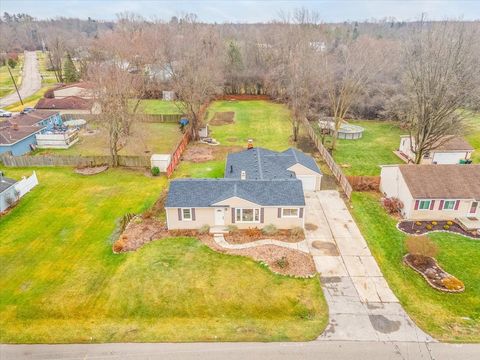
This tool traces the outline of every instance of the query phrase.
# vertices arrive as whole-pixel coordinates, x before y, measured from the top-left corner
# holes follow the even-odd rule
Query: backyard
[[[439,251],[437,259],[443,269],[459,278],[465,283],[466,291],[460,294],[450,294],[442,293],[430,287],[422,277],[408,267],[402,264],[402,258],[406,252],[404,244],[405,235],[396,229],[396,221],[386,214],[379,201],[380,195],[372,193],[361,193],[355,192],[352,197],[353,215],[391,288],[414,321],[423,329],[439,340],[458,342],[480,342],[480,270],[478,260],[480,256],[480,248],[477,241],[457,235],[445,233],[433,233],[428,236],[438,245]]]
[[[7,65],[3,65],[5,66],[0,66],[0,97],[7,95],[15,91],[15,88],[10,75],[8,71]],[[18,58],[18,62],[15,68],[11,69],[12,74],[16,82],[17,86],[20,86],[22,76],[21,76],[23,64],[23,54],[20,54]]]
[[[98,175],[87,177],[75,174],[71,168],[2,168],[6,176],[18,178],[36,169],[40,185],[30,193],[8,214],[0,218],[2,233],[0,251],[0,343],[126,342],[187,341],[251,341],[310,340],[319,335],[326,325],[327,311],[318,278],[298,279],[276,275],[262,265],[244,257],[218,254],[193,238],[169,238],[152,242],[134,253],[113,254],[111,248],[116,221],[128,212],[140,212],[150,207],[167,184],[164,177],[152,178],[132,170],[112,169]]]

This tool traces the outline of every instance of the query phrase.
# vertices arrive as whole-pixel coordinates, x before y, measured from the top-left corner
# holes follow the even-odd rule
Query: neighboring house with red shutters
[[[480,165],[382,165],[381,174],[380,189],[386,197],[394,197],[400,199],[404,205],[402,212],[403,218],[411,220],[459,220],[469,218],[479,220],[480,216]]]
[[[271,224],[280,229],[289,229],[304,226],[305,198],[304,191],[319,191],[322,175],[314,159],[298,150],[291,148],[282,152],[278,152],[260,148],[250,148],[250,149],[228,155],[224,178],[214,179],[177,179],[171,181],[168,196],[165,204],[168,229],[197,229],[205,225],[212,227],[223,227],[234,225],[241,229],[250,228],[261,228]]]

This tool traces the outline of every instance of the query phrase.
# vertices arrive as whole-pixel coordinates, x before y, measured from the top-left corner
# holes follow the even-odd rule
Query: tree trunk
[[[423,156],[423,151],[421,150],[417,150],[417,152],[415,152],[415,164],[420,164]]]

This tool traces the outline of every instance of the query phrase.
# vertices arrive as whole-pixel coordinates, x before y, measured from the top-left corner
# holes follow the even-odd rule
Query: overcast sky
[[[382,19],[388,17],[394,17],[398,20],[417,20],[422,12],[427,13],[430,20],[442,20],[448,18],[462,18],[466,20],[475,20],[480,19],[480,0],[460,1],[451,0],[409,1],[365,0],[309,1],[294,1],[290,0],[270,1],[257,0],[193,1],[134,0],[130,1],[118,0],[0,0],[0,12],[16,13],[23,12],[40,19],[53,18],[61,16],[110,20],[115,19],[118,13],[127,11],[137,13],[148,19],[158,18],[163,19],[169,19],[173,16],[178,16],[185,12],[197,14],[200,20],[208,22],[263,22],[276,19],[280,11],[289,12],[296,8],[304,7],[319,12],[322,22],[339,22],[351,20],[359,21],[373,19]]]

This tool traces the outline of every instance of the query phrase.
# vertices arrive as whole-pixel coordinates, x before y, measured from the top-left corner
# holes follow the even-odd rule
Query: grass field
[[[480,256],[480,249],[478,241],[468,239],[458,235],[443,233],[434,233],[428,236],[439,246],[439,253],[437,257],[440,265],[448,272],[456,276],[465,283],[466,291],[460,294],[450,294],[442,293],[431,288],[421,276],[402,264],[402,256],[406,253],[404,242],[406,235],[397,230],[395,220],[387,215],[379,203],[379,195],[368,193],[354,193],[352,199],[353,215],[369,246],[390,286],[408,313],[419,326],[439,340],[458,342],[480,342],[480,268],[477,263]]]
[[[346,175],[362,175],[375,176],[380,175],[380,169],[379,165],[390,164],[397,164],[404,163],[392,152],[398,148],[400,143],[400,135],[405,134],[395,123],[384,121],[378,121],[368,120],[366,121],[350,121],[350,123],[361,126],[365,129],[362,138],[357,140],[347,140],[339,139],[337,142],[337,148],[333,154],[335,160],[338,164],[343,166],[343,170]]]
[[[141,113],[154,115],[165,114],[182,114],[178,107],[174,101],[167,101],[156,99],[146,99],[141,101],[138,107],[137,112]]]
[[[55,76],[55,72],[50,70],[51,71],[47,70],[48,68],[49,61],[47,52],[37,51],[36,54],[39,65],[39,69],[41,74],[42,80],[42,84],[43,86],[52,85],[58,82],[58,81]]]
[[[472,155],[472,159],[474,163],[479,164],[480,162],[480,113],[472,113],[470,119],[469,124],[470,128],[466,137],[466,138],[470,144],[475,150]]]
[[[21,200],[20,204],[0,220],[0,332],[0,343],[130,342],[183,341],[249,341],[308,340],[317,337],[326,325],[327,312],[318,279],[297,279],[276,275],[260,264],[246,258],[216,253],[193,238],[171,238],[154,242],[133,253],[114,255],[111,250],[112,233],[117,220],[127,212],[139,212],[148,208],[156,199],[166,184],[165,178],[149,178],[136,171],[115,169],[88,178],[75,174],[71,168],[37,168],[39,186]],[[16,178],[31,173],[32,169],[2,169],[8,176]]]
[[[177,124],[171,123],[146,123],[138,122],[133,125],[133,137],[129,139],[125,147],[120,151],[120,155],[150,155],[154,153],[166,154],[170,154],[181,139],[182,135]],[[108,136],[105,129],[97,127],[94,134],[90,134],[83,132],[80,133],[80,140],[68,149],[49,149],[37,150],[35,154],[44,154],[49,153],[61,155],[80,155],[84,156],[109,155]]]
[[[0,97],[7,95],[14,92],[15,88],[10,75],[8,69],[6,65],[0,67]],[[23,61],[24,55],[20,53],[18,60],[18,62],[15,68],[11,70],[13,76],[15,80],[18,87],[20,86],[22,78],[21,74],[23,65]]]

